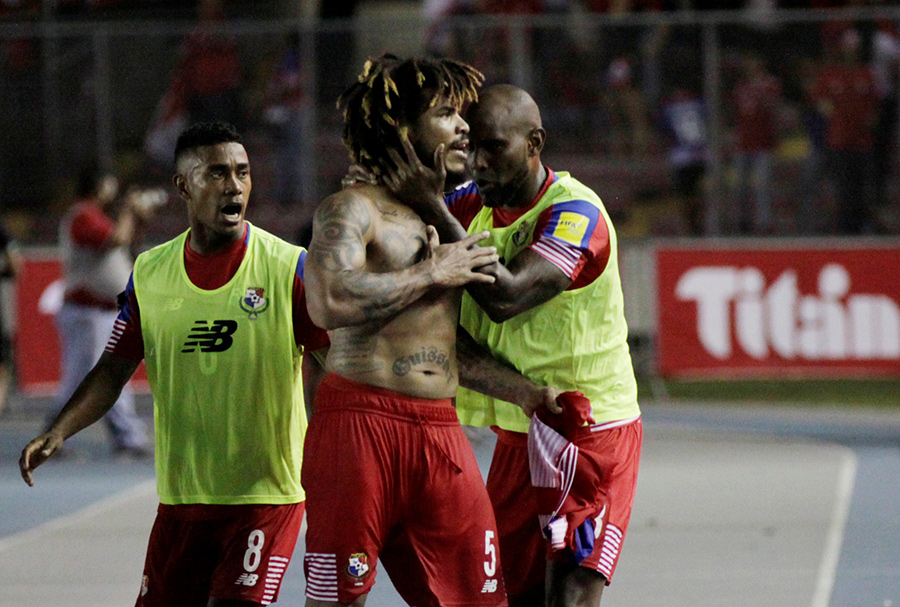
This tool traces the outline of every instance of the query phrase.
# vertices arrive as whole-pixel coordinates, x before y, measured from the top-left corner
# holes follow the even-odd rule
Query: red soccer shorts
[[[531,484],[527,446],[527,434],[496,429],[498,439],[486,484],[497,518],[504,576],[510,598],[530,592],[544,582],[547,559],[563,559],[561,552],[550,550],[541,532],[534,489]],[[621,545],[630,519],[636,486],[642,436],[642,425],[640,419],[623,425],[615,422],[588,427],[574,442],[577,447],[599,454],[603,461],[604,476],[601,490],[605,511],[601,533],[594,543],[594,552],[579,565],[600,572],[609,584],[617,564]]]
[[[460,426],[450,400],[421,399],[362,384],[329,373],[318,388],[305,444],[302,479],[307,495],[306,573],[308,598],[324,601],[348,603],[369,592],[375,581],[376,561],[380,558],[400,596],[410,605],[423,605],[500,607],[507,604],[499,563],[494,516],[472,449]]]
[[[276,600],[284,573],[291,559],[301,526],[305,503],[285,505],[160,505],[151,533],[141,588],[135,607],[206,607],[210,598],[251,601],[266,605]]]

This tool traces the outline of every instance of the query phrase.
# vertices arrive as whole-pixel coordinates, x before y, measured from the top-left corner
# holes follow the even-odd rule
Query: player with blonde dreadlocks
[[[495,278],[475,270],[499,259],[493,246],[476,246],[488,232],[476,233],[451,245],[440,245],[436,231],[382,184],[359,183],[329,196],[317,207],[304,277],[309,313],[314,323],[328,330],[332,344],[326,360],[327,375],[319,386],[305,444],[302,478],[307,497],[306,574],[307,607],[363,604],[375,580],[375,565],[380,558],[401,596],[412,606],[504,607],[507,603],[497,550],[495,518],[477,463],[451,403],[460,379],[456,351],[461,286],[471,283],[491,283]],[[346,124],[344,138],[354,160],[381,171],[403,160],[404,141],[423,163],[464,171],[469,127],[459,113],[464,102],[474,100],[481,77],[476,70],[454,61],[385,57],[368,62],[359,80],[340,98]],[[553,407],[556,391],[533,384],[488,356],[478,362],[483,389],[496,397],[519,403],[528,414],[540,406]]]
[[[357,81],[342,94],[338,102],[344,118],[343,140],[353,161],[379,175],[385,165],[390,165],[390,151],[403,152],[399,131],[412,128],[421,116],[439,100],[443,100],[460,112],[466,104],[477,101],[479,88],[484,78],[478,70],[466,64],[449,59],[417,58],[402,60],[392,55],[385,55],[377,59],[368,59]],[[464,141],[458,140],[453,144],[465,152]],[[431,161],[430,152],[423,161]],[[453,167],[463,172],[464,167]]]

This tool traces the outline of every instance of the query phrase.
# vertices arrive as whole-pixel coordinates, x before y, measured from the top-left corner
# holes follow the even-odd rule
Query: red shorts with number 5
[[[322,601],[348,603],[369,592],[375,582],[376,564],[380,558],[400,596],[410,605],[497,607],[507,605],[500,567],[494,515],[472,448],[462,430],[451,401],[422,399],[362,384],[329,373],[318,388],[305,443],[302,480],[307,496],[306,571],[308,598]]]
[[[305,507],[304,503],[283,505],[160,505],[151,533],[140,592],[135,607],[206,607],[209,598],[250,601],[266,605],[276,600],[283,576],[292,556],[301,525]]]
[[[544,583],[547,559],[566,560],[562,552],[550,550],[540,528],[538,504],[529,469],[527,434],[497,429],[498,438],[487,482],[487,487],[493,503],[498,522],[505,577],[509,596],[516,597],[530,592]],[[642,422],[638,419],[626,422],[611,422],[584,428],[574,442],[579,449],[592,451],[602,463],[601,493],[604,513],[592,554],[581,563],[580,567],[592,569],[603,575],[609,583],[617,566],[620,550],[630,519],[636,486],[642,440]]]

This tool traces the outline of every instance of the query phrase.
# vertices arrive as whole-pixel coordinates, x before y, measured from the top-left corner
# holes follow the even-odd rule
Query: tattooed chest
[[[424,259],[427,253],[427,245],[425,225],[417,215],[405,207],[399,208],[378,209],[382,212],[378,236],[372,244],[369,253],[369,257],[372,264],[382,271],[396,270],[410,266]]]

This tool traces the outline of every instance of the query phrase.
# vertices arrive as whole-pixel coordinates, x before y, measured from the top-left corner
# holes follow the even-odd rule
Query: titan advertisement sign
[[[835,377],[900,376],[900,248],[873,245],[850,248],[784,247],[660,248],[656,254],[658,305],[659,368],[663,376],[707,376],[762,377],[806,376]]]

